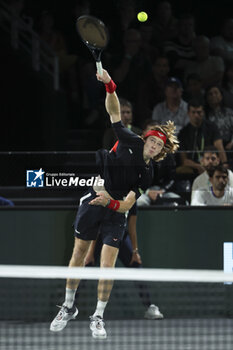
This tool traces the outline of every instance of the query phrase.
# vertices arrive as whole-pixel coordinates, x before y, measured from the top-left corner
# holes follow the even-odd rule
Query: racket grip
[[[101,76],[103,75],[103,69],[101,61],[96,61],[96,65],[98,74]]]

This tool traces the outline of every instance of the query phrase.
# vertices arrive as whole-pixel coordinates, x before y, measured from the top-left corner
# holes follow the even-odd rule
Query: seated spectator
[[[206,145],[213,145],[217,148],[220,153],[220,158],[222,162],[226,162],[227,160],[225,152],[223,147],[223,143],[218,130],[217,126],[212,122],[204,118],[204,108],[202,102],[197,99],[194,99],[189,102],[188,106],[188,110],[189,122],[180,132],[178,136],[180,143],[180,149],[182,152],[180,153],[181,163],[181,167],[177,169],[177,173],[197,173],[201,174],[205,170],[200,163],[201,155]]]
[[[166,41],[173,39],[177,34],[177,26],[178,22],[176,18],[174,16],[172,12],[172,7],[170,2],[165,0],[161,0],[163,1],[160,1],[156,4],[155,17],[153,25],[153,40],[154,44],[158,47],[162,47],[163,43]]]
[[[151,62],[154,62],[155,58],[158,57],[159,53],[159,50],[157,46],[156,46],[152,43],[153,33],[153,25],[151,21],[149,20],[145,21],[147,22],[141,22],[140,25],[139,29],[141,36],[142,41],[141,48],[143,52],[144,52]]]
[[[198,74],[202,79],[202,86],[204,89],[208,86],[212,84],[221,84],[225,67],[224,66],[224,62],[222,58],[217,56],[210,56],[210,43],[209,39],[205,36],[197,36],[193,41],[193,46],[196,56],[196,60],[188,64],[185,70],[185,79],[189,74],[194,73]]]
[[[126,127],[130,129],[135,133],[139,135],[142,133],[142,130],[132,125],[133,117],[133,110],[132,105],[129,101],[125,100],[127,99],[119,98],[120,103],[121,117],[122,122]],[[107,149],[111,149],[117,140],[116,134],[114,132],[112,127],[107,129],[106,130],[103,137],[103,148]]]
[[[221,34],[217,36],[212,38],[210,43],[211,51],[212,54],[218,56],[222,57],[222,59],[226,62],[230,60],[233,60],[233,18],[226,18],[223,23],[221,30]]]
[[[203,173],[196,177],[192,185],[192,193],[191,198],[193,198],[195,191],[196,191],[202,188],[209,190],[210,190],[211,184],[210,180],[209,179],[208,171],[214,166],[216,166],[220,164],[220,160],[218,150],[213,146],[207,146],[204,151],[201,160],[201,165],[203,166],[205,170]],[[231,187],[233,187],[233,172],[228,169],[228,173],[229,185]]]
[[[195,60],[195,53],[193,47],[193,40],[195,37],[195,20],[192,14],[185,14],[180,17],[178,24],[178,32],[177,36],[173,39],[164,43],[164,52],[168,57],[170,62],[171,68],[171,73],[176,76],[180,79],[183,80],[185,70],[188,64],[194,60]]]
[[[187,102],[194,98],[198,98],[198,99],[202,100],[202,101],[204,105],[204,90],[202,87],[202,81],[201,76],[195,73],[191,73],[191,74],[187,76],[186,81],[185,89],[184,90],[183,99]]]
[[[152,119],[157,121],[158,123],[163,124],[169,120],[173,121],[175,123],[177,134],[188,122],[187,108],[187,104],[182,98],[182,94],[183,90],[181,82],[176,77],[172,77],[168,79],[165,89],[165,100],[154,107],[152,115]]]
[[[232,108],[233,110],[233,60],[226,64],[225,70],[222,82],[222,88],[224,100],[226,107]]]
[[[225,107],[223,99],[223,93],[221,89],[218,85],[212,85],[206,89],[206,115],[207,119],[216,124],[220,133],[220,135],[223,141],[223,145],[226,150],[232,150],[233,146],[233,110]]]
[[[118,90],[120,95],[126,98],[131,101],[135,101],[137,97],[137,90],[142,80],[149,75],[151,71],[151,67],[149,59],[141,49],[141,35],[139,31],[135,29],[128,29],[124,34],[123,45],[124,43],[124,48],[123,52],[115,56],[115,62],[113,62],[113,78],[118,86]]]
[[[148,78],[143,80],[139,87],[138,92],[138,96],[135,104],[136,106],[136,118],[138,125],[142,125],[146,119],[150,119],[152,117],[152,113],[154,106],[163,101],[165,97],[165,92],[164,94],[165,89],[168,79],[169,70],[170,70],[168,58],[165,56],[158,56],[154,61],[152,65],[152,74]]]
[[[55,19],[53,15],[47,11],[43,11],[39,19],[38,28],[38,33],[41,39],[46,42],[58,57],[59,63],[59,70],[61,83],[62,87],[66,90],[73,101],[77,102],[81,100],[81,94],[78,77],[77,70],[77,63],[78,57],[77,55],[69,54],[67,48],[66,44],[65,37],[61,32],[56,29],[55,23]]]
[[[175,159],[173,155],[168,155],[164,160],[159,163],[154,163],[154,174],[153,185],[149,188],[138,198],[137,203],[138,206],[161,205],[173,205],[184,204],[182,199],[178,194],[174,192],[175,176],[175,170],[176,164]]]
[[[66,42],[65,44],[65,39],[62,33],[55,29],[55,22],[54,18],[52,14],[46,11],[44,11],[41,15],[39,22],[39,27],[38,31],[41,38],[42,39],[51,47],[58,56],[59,58],[59,68],[61,73],[68,70],[77,60],[77,56],[75,55],[69,55],[67,51]]]
[[[209,206],[228,205],[233,205],[233,188],[228,186],[228,181],[229,181],[227,169],[221,165],[212,168],[208,171],[209,177],[211,184],[210,190],[205,188],[197,190],[194,194],[190,205],[204,206],[209,205]]]

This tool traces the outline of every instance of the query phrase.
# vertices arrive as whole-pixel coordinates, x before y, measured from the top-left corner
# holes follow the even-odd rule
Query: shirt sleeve
[[[143,142],[141,138],[129,129],[124,126],[120,120],[119,122],[113,123],[112,122],[112,126],[117,136],[117,137],[121,143],[131,144],[135,144]]]
[[[191,203],[192,206],[204,206],[205,204],[203,196],[204,190],[202,189],[198,190],[197,190],[193,192]]]

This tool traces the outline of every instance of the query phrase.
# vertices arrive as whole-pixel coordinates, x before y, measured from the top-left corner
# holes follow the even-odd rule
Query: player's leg
[[[96,309],[91,319],[90,328],[92,332],[92,337],[104,339],[108,336],[104,327],[103,315],[110,296],[113,284],[113,280],[106,280],[100,279],[98,285],[98,299]],[[100,265],[102,267],[115,267],[115,265],[118,253],[118,248],[110,246],[104,244],[102,248],[101,254]]]
[[[84,266],[84,260],[87,252],[90,245],[91,241],[86,241],[79,239],[75,236],[75,242],[73,250],[72,256],[69,263],[69,267],[80,267]],[[66,293],[64,305],[68,307],[68,308],[72,308],[74,303],[76,291],[81,280],[77,279],[67,279],[66,286]]]
[[[75,318],[78,313],[78,309],[74,305],[75,296],[80,280],[78,279],[67,279],[66,285],[65,300],[59,311],[57,315],[52,322],[50,326],[50,330],[54,332],[58,332],[64,329],[69,321]],[[86,241],[79,239],[75,237],[75,242],[71,259],[68,267],[77,267],[84,266],[84,259],[89,247],[91,241]]]
[[[77,266],[84,266],[84,259],[88,250],[91,240],[96,240],[99,228],[98,223],[101,213],[102,207],[95,207],[88,204],[90,199],[95,198],[96,194],[91,188],[80,200],[80,204],[74,224],[74,230],[75,240],[74,247],[71,259],[68,267]],[[59,312],[55,318],[52,322],[50,326],[50,330],[56,332],[60,331],[66,327],[68,321],[75,318],[78,313],[77,308],[73,305],[75,297],[76,291],[80,281],[75,279],[68,279],[66,285],[65,300]]]

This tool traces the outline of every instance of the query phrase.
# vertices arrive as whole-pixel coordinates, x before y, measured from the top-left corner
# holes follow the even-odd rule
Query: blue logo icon
[[[44,187],[44,172],[41,167],[40,170],[27,170],[26,187],[32,187],[36,188],[40,187]]]

